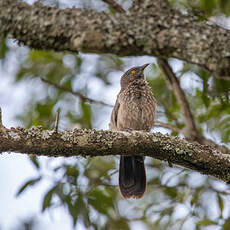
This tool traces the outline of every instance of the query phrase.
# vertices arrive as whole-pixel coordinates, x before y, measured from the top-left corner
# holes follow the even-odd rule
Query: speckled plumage
[[[155,113],[156,101],[154,97],[150,88],[147,83],[144,79],[137,79],[129,84],[128,87],[120,92],[117,98],[116,104],[112,113],[111,121],[110,126],[111,124],[111,129],[118,130],[139,130],[150,131],[154,124],[154,117]]]
[[[145,66],[135,67],[130,69],[122,76],[121,81],[121,90],[117,97],[116,103],[112,112],[110,124],[109,126],[111,130],[125,131],[126,130],[137,130],[150,131],[154,124],[154,120],[156,105],[156,101],[152,93],[152,91],[147,82],[145,81],[143,72],[144,68],[148,65],[143,65]],[[119,177],[119,184],[122,195],[126,198],[141,198],[145,190],[146,185],[146,181],[144,165],[144,161],[143,157],[131,156],[121,156],[120,164]]]

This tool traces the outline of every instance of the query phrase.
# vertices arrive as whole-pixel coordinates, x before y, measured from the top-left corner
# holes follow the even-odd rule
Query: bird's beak
[[[142,66],[141,65],[141,70],[144,71],[144,69],[151,63],[148,63],[146,64]]]

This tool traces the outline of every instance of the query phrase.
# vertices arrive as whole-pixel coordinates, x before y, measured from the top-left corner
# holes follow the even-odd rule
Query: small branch
[[[156,122],[155,122],[154,126],[157,126],[172,130],[174,132],[181,133],[181,129],[174,127],[169,124],[163,123],[158,121]]]
[[[55,83],[43,78],[41,78],[42,81],[48,84],[53,86],[58,89],[68,92],[80,98],[81,100],[86,101],[90,103],[95,103],[100,104],[106,106],[113,107],[113,106],[102,101],[95,100],[87,97],[82,94],[79,92],[73,91],[73,90],[63,86],[61,86],[56,83]]]
[[[3,125],[2,120],[2,110],[0,106],[0,126],[2,126]]]
[[[104,2],[108,4],[111,8],[120,13],[125,13],[126,11],[117,3],[113,0],[101,0]]]
[[[2,120],[2,110],[0,106],[0,132],[6,133],[6,129],[7,130],[4,126]]]
[[[34,127],[30,129],[16,128],[7,129],[7,135],[0,130],[0,153],[5,152],[10,152],[30,154],[34,154],[40,156],[58,157],[62,156],[66,157],[75,156],[91,156],[89,157],[112,155],[134,155],[147,156],[191,169],[207,175],[210,175],[226,182],[230,182],[230,155],[223,154],[212,147],[201,145],[197,143],[190,143],[182,139],[168,135],[164,135],[160,133],[150,133],[138,131],[128,132],[121,132],[97,130],[78,129],[56,132],[48,130],[44,130],[39,127]]]
[[[54,129],[55,132],[58,132],[59,121],[60,113],[60,108],[58,108],[56,114],[55,124]]]

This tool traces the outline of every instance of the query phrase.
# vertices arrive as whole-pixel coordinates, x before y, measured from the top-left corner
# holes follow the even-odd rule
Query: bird
[[[121,78],[120,83],[121,88],[119,93],[117,96],[116,102],[111,114],[111,117],[109,125],[109,130],[120,131],[131,131],[135,130],[149,132],[154,125],[154,120],[157,103],[155,98],[150,87],[145,79],[144,74],[144,69],[150,64],[144,64],[144,65],[131,68],[124,73]],[[144,195],[146,188],[146,176],[144,162],[144,156],[139,156],[133,155],[129,156],[121,155],[120,157],[119,174],[119,188],[121,193],[124,198],[134,198],[139,199]]]

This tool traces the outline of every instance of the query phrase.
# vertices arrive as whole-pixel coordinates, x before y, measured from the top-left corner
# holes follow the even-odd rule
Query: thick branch
[[[118,13],[109,15],[91,10],[75,9],[58,9],[45,6],[31,5],[13,0],[0,0],[0,35],[17,39],[32,48],[43,49],[63,50],[102,53],[111,53],[123,56],[128,55],[150,55],[168,57],[175,57],[201,66],[218,75],[230,76],[230,32],[214,25],[209,25],[205,22],[200,22],[187,15],[183,15],[170,7],[166,0],[146,0],[140,6],[138,12],[132,11],[123,14]]]
[[[134,11],[139,11],[140,8],[143,4],[145,0],[133,0],[132,3],[132,5],[131,10]]]
[[[211,147],[188,142],[180,138],[167,135],[163,135],[159,133],[152,134],[148,133],[135,131],[130,133],[126,132],[102,131],[77,129],[73,130],[60,132],[50,131],[45,131],[40,128],[32,128],[28,130],[21,128],[12,128],[5,131],[0,130],[0,153],[5,152],[15,152],[53,157],[54,156],[62,156],[66,157],[75,156],[92,156],[90,157],[109,155],[143,155],[148,156],[175,164],[198,171],[204,174],[210,175],[226,182],[230,182],[230,155],[226,155],[219,152]]]

